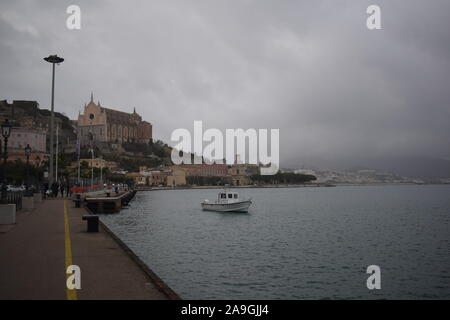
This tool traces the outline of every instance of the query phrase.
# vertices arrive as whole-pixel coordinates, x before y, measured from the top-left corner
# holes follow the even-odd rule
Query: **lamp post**
[[[99,156],[100,162],[100,184],[103,185],[103,176],[102,172],[103,166],[103,156]]]
[[[59,149],[59,126],[57,123],[56,130],[56,147],[55,164],[56,165],[55,172],[55,180],[58,181],[58,167]]]
[[[92,155],[91,160],[91,188],[93,187],[93,183],[94,169],[94,134],[91,132],[89,132],[90,145],[91,147],[89,151],[90,151]]]
[[[24,150],[26,158],[26,183],[25,185],[26,189],[26,193],[25,191],[26,196],[29,196],[29,160],[31,153],[31,148],[29,144],[28,143]]]
[[[63,58],[59,57],[56,55],[51,55],[48,57],[44,58],[44,60],[52,64],[52,85],[51,106],[51,110],[50,133],[50,161],[49,180],[50,186],[53,182],[54,172],[53,172],[54,150],[54,100],[55,68],[55,64],[59,64],[63,62],[64,60]]]
[[[1,125],[1,132],[4,139],[3,163],[2,174],[2,178],[1,199],[1,203],[6,204],[7,202],[7,190],[6,181],[6,165],[8,156],[7,153],[7,145],[8,139],[11,133],[12,124],[7,120],[9,119],[5,119],[5,120]]]

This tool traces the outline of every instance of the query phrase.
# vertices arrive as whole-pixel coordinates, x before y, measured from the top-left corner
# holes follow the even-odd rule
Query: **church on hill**
[[[80,136],[82,144],[85,144],[92,140],[101,142],[114,143],[132,142],[143,143],[148,143],[152,138],[152,126],[149,122],[143,121],[141,116],[134,109],[133,113],[129,113],[102,107],[99,102],[95,104],[92,92],[91,98],[89,103],[84,106],[84,112],[79,114],[77,123],[78,127],[78,132]]]

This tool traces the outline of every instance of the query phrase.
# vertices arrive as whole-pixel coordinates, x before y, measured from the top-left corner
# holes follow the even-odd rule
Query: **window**
[[[234,194],[234,199],[237,199],[238,198],[237,194]]]
[[[226,199],[226,194],[222,193],[221,195],[220,193],[220,198],[222,199]]]
[[[233,195],[232,194],[228,194],[228,198],[231,199],[232,199]]]

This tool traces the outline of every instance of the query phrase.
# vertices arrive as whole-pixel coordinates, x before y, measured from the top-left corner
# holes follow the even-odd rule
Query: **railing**
[[[20,210],[22,207],[22,202],[23,192],[19,191],[9,191],[8,193],[7,191],[6,202],[9,204],[16,204],[16,210]]]
[[[108,190],[116,191],[115,190],[117,187],[117,191],[124,191],[129,189],[127,185],[114,185],[116,186],[110,185],[105,185],[100,184],[96,185],[83,187],[73,187],[69,190],[73,193],[90,193]]]
[[[74,187],[70,188],[70,191],[73,193],[82,193],[99,191],[104,189],[105,187],[106,186],[100,184],[98,185],[89,186],[81,187]]]

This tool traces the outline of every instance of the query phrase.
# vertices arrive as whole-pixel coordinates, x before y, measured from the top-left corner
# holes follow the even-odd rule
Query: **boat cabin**
[[[239,198],[238,193],[234,192],[221,192],[218,194],[218,198],[219,202],[225,202],[238,201]]]

